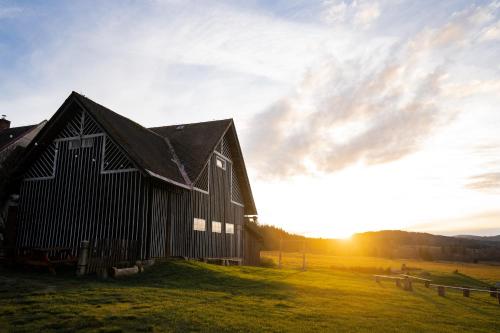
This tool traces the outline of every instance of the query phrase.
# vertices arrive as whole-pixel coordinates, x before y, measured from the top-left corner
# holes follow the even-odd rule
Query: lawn
[[[472,298],[464,298],[459,292],[447,293],[446,297],[438,297],[436,291],[417,284],[412,292],[404,291],[390,282],[374,283],[372,273],[390,267],[399,269],[403,261],[408,267],[417,268],[414,273],[442,283],[483,287],[500,279],[500,266],[464,264],[322,256],[308,256],[308,270],[304,272],[295,268],[301,265],[300,254],[287,254],[284,258],[284,268],[224,267],[189,261],[169,261],[157,264],[142,274],[122,279],[101,281],[93,277],[78,278],[68,273],[55,276],[43,272],[35,273],[0,270],[0,332],[43,332],[47,331],[70,332],[77,330],[85,332],[117,332],[142,331],[146,332],[225,331],[262,331],[279,332],[283,331],[396,332],[402,331],[411,332],[497,332],[500,324],[500,304],[487,294],[472,294]],[[277,253],[264,253],[263,256],[277,261]]]

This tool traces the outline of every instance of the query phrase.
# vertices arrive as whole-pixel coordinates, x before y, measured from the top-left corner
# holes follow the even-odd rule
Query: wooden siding
[[[131,168],[131,163],[109,137],[104,134],[90,116],[81,112],[71,119],[51,144],[28,171],[20,189],[18,246],[55,247],[70,247],[76,255],[81,240],[88,240],[94,242],[105,239],[124,240],[138,240],[141,244],[141,256],[145,258],[147,251],[147,232],[145,223],[149,197],[147,190],[147,180],[138,170]],[[92,142],[92,146],[70,149],[70,141],[75,140],[88,139],[87,143]],[[112,165],[118,169],[110,169],[105,161],[121,161]],[[53,161],[53,169],[49,168]]]
[[[209,186],[210,190],[209,194],[193,191],[192,194],[193,218],[203,218],[206,222],[206,231],[193,231],[193,219],[190,219],[189,224],[191,236],[191,242],[189,257],[196,258],[217,258],[228,257],[241,258],[243,254],[242,251],[242,236],[241,232],[243,223],[243,207],[231,202],[231,195],[232,165],[231,161],[226,158],[226,171],[216,166],[216,156],[221,156],[214,153],[209,164]],[[222,222],[222,233],[217,233],[212,231],[212,221]],[[235,225],[234,234],[228,234],[225,227],[226,223],[231,223]]]
[[[140,257],[144,259],[168,257],[205,258],[244,258],[246,251],[253,256],[252,241],[245,241],[250,235],[244,231],[244,208],[238,173],[234,171],[231,155],[233,141],[223,138],[216,148],[192,191],[181,188],[144,175],[115,143],[87,113],[79,111],[54,135],[55,139],[33,163],[26,173],[20,191],[18,246],[55,247],[70,247],[76,255],[81,240],[88,240],[95,244],[104,240],[138,241],[140,249]],[[193,218],[205,219],[206,231],[193,231]],[[220,222],[222,226],[220,233],[212,231],[212,221]],[[226,162],[226,169],[217,167],[216,158],[223,158]],[[226,233],[226,223],[234,224],[234,234]]]
[[[244,208],[242,204],[233,202],[234,194],[232,186],[238,186],[238,181],[232,171],[232,163],[229,157],[229,149],[221,143],[213,154],[195,185],[197,189],[190,191],[178,189],[174,191],[171,187],[165,184],[153,184],[152,245],[152,257],[168,256],[194,258],[221,258],[225,257],[238,258],[243,258],[243,238]],[[205,220],[206,231],[193,231],[194,218],[200,218]],[[212,232],[212,221],[222,223],[221,233]],[[226,160],[226,170],[217,167],[216,157]],[[234,234],[226,233],[226,223],[234,224]]]

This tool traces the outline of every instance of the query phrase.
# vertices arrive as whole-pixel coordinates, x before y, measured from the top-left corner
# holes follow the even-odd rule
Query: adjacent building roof
[[[38,125],[33,125],[18,127],[9,128],[4,130],[0,131],[0,151],[23,136],[28,133],[33,129],[39,125],[37,124]]]

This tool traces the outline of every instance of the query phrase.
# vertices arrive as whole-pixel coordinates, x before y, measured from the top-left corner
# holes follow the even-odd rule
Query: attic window
[[[226,234],[234,234],[234,224],[230,223],[226,223],[225,228],[226,226]]]
[[[226,161],[223,159],[217,156],[216,159],[216,163],[217,167],[222,168],[220,169],[226,170]]]
[[[81,141],[80,139],[76,139],[74,140],[70,140],[69,143],[69,147],[68,145],[69,150],[72,150],[79,149],[81,145]]]
[[[93,145],[93,139],[91,138],[86,138],[82,140],[81,147],[83,148],[92,147]]]
[[[93,139],[91,138],[87,138],[83,139],[78,139],[70,140],[69,143],[69,150],[75,150],[81,148],[85,148],[92,147],[93,145]]]

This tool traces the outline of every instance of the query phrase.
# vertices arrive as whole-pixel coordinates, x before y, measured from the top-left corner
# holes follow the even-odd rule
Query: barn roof
[[[203,169],[207,160],[213,151],[216,145],[222,137],[232,122],[231,118],[223,120],[195,123],[149,128],[154,132],[167,139],[171,142],[177,155],[182,163],[190,179],[194,181]]]
[[[28,133],[38,125],[39,124],[35,125],[31,125],[18,127],[14,127],[6,129],[0,131],[0,150],[2,150],[7,146],[14,142],[23,136]]]
[[[73,91],[49,122],[34,140],[38,145],[31,147],[32,151],[40,153],[41,149],[50,142],[55,131],[76,109],[74,108],[82,108],[90,114],[101,126],[106,133],[126,152],[138,168],[150,175],[178,186],[191,189],[194,182],[201,173],[216,146],[222,139],[225,133],[231,130],[234,136],[237,155],[234,159],[243,183],[243,194],[246,198],[245,203],[245,214],[257,214],[246,170],[234,127],[232,119],[158,127],[148,129],[133,121],[116,113],[109,109],[76,92]]]
[[[176,183],[189,186],[189,180],[185,179],[180,170],[174,152],[169,148],[168,138],[163,137],[125,117],[122,116],[99,104],[77,93],[73,92],[77,100],[82,103],[84,107],[104,128],[113,139],[118,142],[121,146],[139,166],[157,176],[160,176]]]

